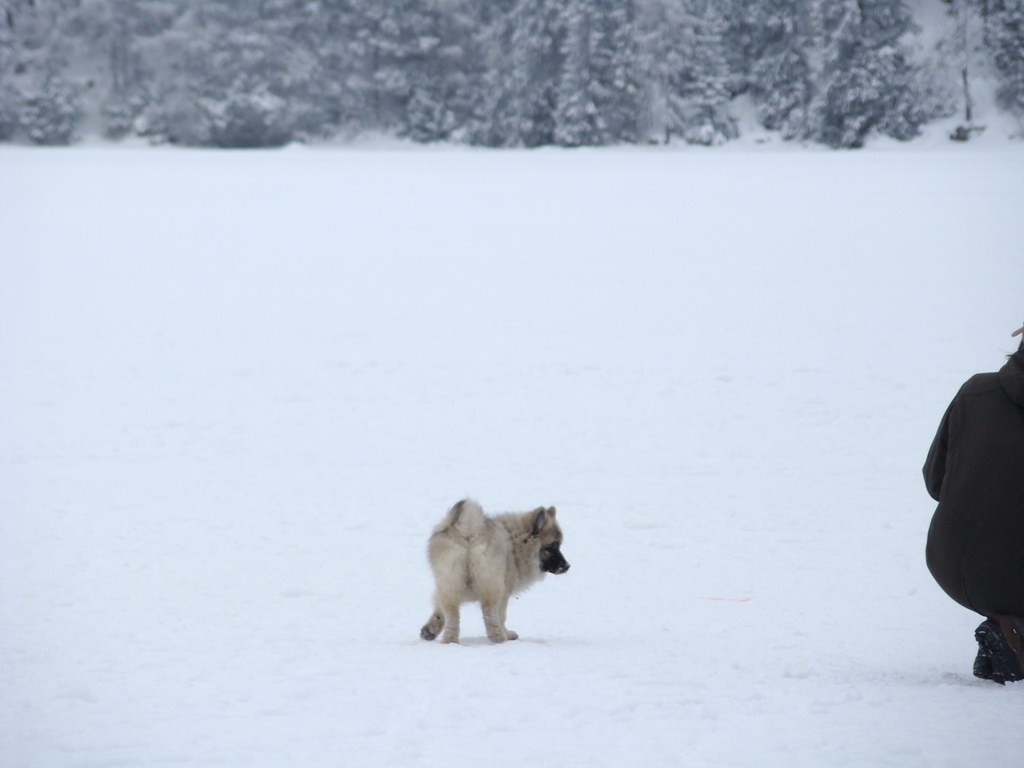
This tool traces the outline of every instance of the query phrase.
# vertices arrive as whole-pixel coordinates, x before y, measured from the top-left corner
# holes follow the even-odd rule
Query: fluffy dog
[[[487,636],[494,644],[517,639],[518,635],[506,627],[506,612],[510,597],[543,578],[546,573],[563,574],[571,567],[560,551],[563,535],[556,521],[555,507],[539,507],[529,512],[486,517],[476,501],[464,500],[454,505],[435,529],[428,542],[428,557],[435,579],[434,612],[419,633],[424,640],[434,640],[443,629],[441,643],[458,643],[460,630],[460,605],[467,602],[480,602]]]

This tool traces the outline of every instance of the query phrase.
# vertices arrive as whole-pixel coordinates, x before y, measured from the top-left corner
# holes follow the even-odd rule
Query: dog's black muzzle
[[[554,574],[562,574],[568,571],[570,566],[560,551],[560,547],[558,543],[554,543],[541,549],[540,556],[540,563],[542,571]]]

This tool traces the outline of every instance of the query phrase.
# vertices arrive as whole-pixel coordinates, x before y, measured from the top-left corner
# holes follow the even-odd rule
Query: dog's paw
[[[511,630],[507,630],[507,636],[508,640],[513,641],[518,639],[519,637],[517,633]]]
[[[429,627],[429,625],[422,627],[420,634],[420,637],[424,640],[429,641],[433,641],[437,637],[436,633],[432,632]]]
[[[443,635],[440,641],[443,644],[458,644],[460,639],[456,636]]]

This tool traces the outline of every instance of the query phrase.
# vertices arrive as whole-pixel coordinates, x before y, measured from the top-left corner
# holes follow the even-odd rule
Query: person
[[[1024,335],[1019,347],[998,372],[974,375],[961,387],[942,419],[923,468],[927,491],[938,503],[927,535],[926,560],[931,574],[946,593],[959,604],[986,617],[975,633],[979,648],[974,667],[975,676],[1001,683],[1024,679],[1024,457]],[[1016,337],[1024,334],[1024,326],[1011,334]]]

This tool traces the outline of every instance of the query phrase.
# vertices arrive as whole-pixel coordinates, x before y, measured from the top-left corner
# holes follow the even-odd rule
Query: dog
[[[434,611],[421,630],[421,639],[433,641],[443,629],[441,643],[458,643],[460,631],[460,605],[469,602],[480,602],[487,638],[494,644],[517,639],[518,635],[506,627],[506,612],[510,597],[542,579],[546,573],[563,574],[571,567],[560,551],[563,535],[557,522],[555,507],[539,507],[529,512],[486,517],[478,502],[468,499],[456,503],[434,530],[428,542],[428,559],[435,578]]]

